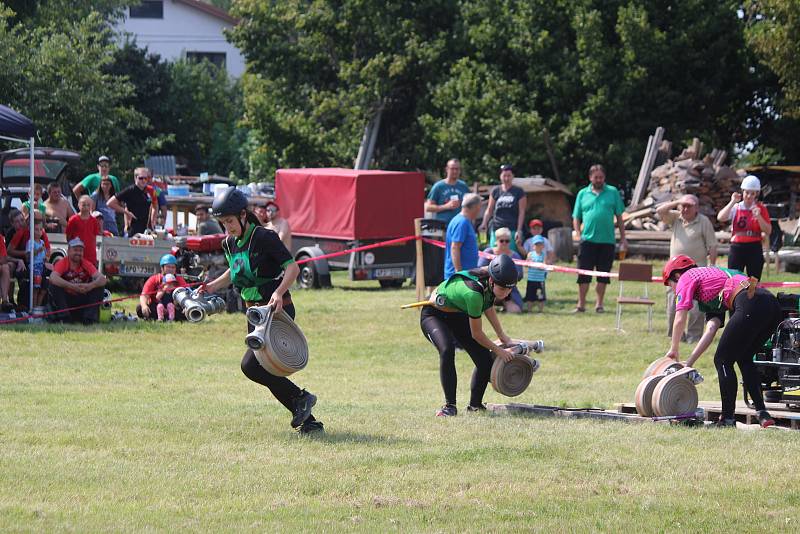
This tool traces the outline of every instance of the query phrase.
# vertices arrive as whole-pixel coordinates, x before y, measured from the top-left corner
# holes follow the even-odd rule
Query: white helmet
[[[760,180],[756,176],[752,175],[748,175],[742,180],[741,187],[742,190],[753,191],[761,191],[761,185]]]

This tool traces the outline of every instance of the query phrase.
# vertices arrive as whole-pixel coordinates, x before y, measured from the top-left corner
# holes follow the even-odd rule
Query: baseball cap
[[[532,243],[534,244],[541,243],[545,243],[545,240],[543,236],[539,235],[532,237]]]
[[[109,157],[104,155],[102,155],[98,158],[97,163],[99,164],[103,162],[107,162],[110,163],[111,161]]]
[[[68,246],[71,247],[84,247],[84,243],[81,239],[76,237],[72,239],[68,242]]]
[[[99,211],[93,211],[92,213],[91,211],[91,216],[94,218],[103,218],[103,214]]]
[[[543,227],[543,222],[539,219],[532,219],[529,223],[529,227],[531,228],[535,226],[538,226]]]
[[[164,276],[164,282],[169,283],[174,282],[176,281],[176,277],[172,274],[169,274],[169,273]]]
[[[509,164],[502,164],[500,167],[501,172],[504,171],[513,171],[513,165]]]

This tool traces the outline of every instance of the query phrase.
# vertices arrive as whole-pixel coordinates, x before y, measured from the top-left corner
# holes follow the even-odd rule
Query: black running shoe
[[[312,409],[318,398],[313,394],[304,390],[303,390],[300,395],[293,400],[293,406],[292,410],[293,416],[291,422],[291,426],[294,428],[298,428],[308,419],[311,414]]]
[[[450,404],[445,404],[442,408],[437,411],[436,416],[439,417],[452,417],[457,415],[457,406]]]
[[[717,421],[712,423],[709,427],[716,428],[736,428],[736,418],[724,418],[720,417]]]
[[[763,410],[758,413],[758,419],[759,423],[762,428],[767,428],[774,425],[775,423],[774,419],[771,416],[768,411]]]
[[[306,421],[297,429],[300,436],[317,437],[324,435],[324,426],[322,422],[315,420],[311,421]]]
[[[477,406],[469,405],[465,408],[468,413],[475,413],[486,412],[487,409],[486,404],[482,403]]]

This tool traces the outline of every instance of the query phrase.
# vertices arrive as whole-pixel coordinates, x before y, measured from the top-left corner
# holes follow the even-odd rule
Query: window
[[[225,70],[226,60],[226,53],[222,52],[186,52],[186,58],[188,61],[197,62],[207,61],[214,65],[221,70]]]
[[[144,18],[163,19],[163,0],[142,0],[138,6],[130,6],[129,10],[130,12],[130,18]]]

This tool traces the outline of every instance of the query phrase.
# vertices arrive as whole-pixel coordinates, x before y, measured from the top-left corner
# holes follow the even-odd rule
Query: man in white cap
[[[720,210],[716,217],[721,224],[731,219],[731,243],[728,261],[729,268],[745,272],[752,277],[761,278],[764,262],[762,243],[762,233],[769,237],[772,230],[768,209],[758,199],[761,188],[760,180],[755,175],[748,175],[743,180],[741,184],[742,193],[736,192],[732,193],[730,202]]]
[[[84,242],[79,238],[72,238],[68,244],[67,257],[61,259],[54,265],[49,281],[51,303],[54,310],[62,310],[94,303],[98,304],[60,314],[60,319],[69,322],[79,322],[86,324],[97,322],[99,317],[99,307],[103,299],[103,289],[107,282],[106,278],[99,272],[92,263],[84,259]]]
[[[672,232],[670,247],[670,258],[679,255],[685,255],[694,259],[698,266],[715,265],[717,257],[717,243],[712,222],[704,215],[699,213],[699,200],[695,195],[687,194],[677,200],[660,205],[657,209],[657,215],[667,224],[671,226]],[[696,304],[689,313],[689,322],[683,341],[690,343],[696,343],[702,335],[705,321],[705,317]],[[668,286],[666,300],[668,332],[666,336],[671,337],[675,311],[675,295],[673,290]]]

